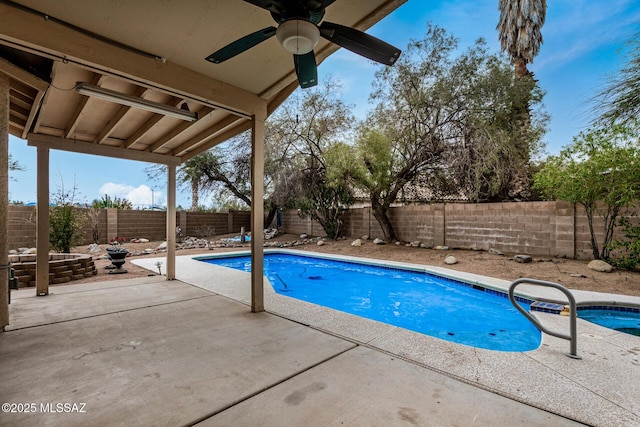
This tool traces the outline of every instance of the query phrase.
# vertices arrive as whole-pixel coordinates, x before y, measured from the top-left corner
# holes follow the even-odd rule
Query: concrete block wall
[[[185,219],[186,226],[178,222],[181,225],[183,237],[188,236],[207,238],[213,237],[217,235],[230,233],[228,215],[225,213],[189,212],[182,212]]]
[[[530,203],[456,204],[445,205],[446,225],[445,245],[455,247],[465,246],[469,247],[474,246],[485,250],[491,248],[507,252],[519,252],[540,255],[554,255],[555,247],[555,207],[552,203],[544,202],[532,202]]]
[[[11,205],[8,208],[8,219],[7,242],[9,249],[16,249],[20,247],[35,247],[36,239],[36,211],[34,207],[19,206]]]
[[[166,236],[166,211],[122,210],[110,208],[100,210],[98,217],[98,226],[101,232],[99,244],[105,244],[116,236],[123,237],[128,241],[134,238],[146,238],[152,240],[164,240]],[[214,235],[239,232],[241,227],[245,227],[246,231],[251,231],[250,211],[234,211],[227,213],[182,212],[176,212],[176,224],[182,228],[182,236],[208,237],[195,235],[209,228],[216,230]],[[10,250],[22,247],[35,247],[36,243],[35,207],[15,206],[11,205],[9,209],[9,222],[7,232],[7,244]],[[83,232],[85,239],[83,245],[93,243],[93,236],[91,222],[87,220]],[[81,215],[88,215],[89,209],[79,209]]]
[[[519,253],[550,257],[558,255],[573,258],[592,259],[589,227],[584,210],[581,206],[562,201],[546,202],[513,202],[477,204],[456,203],[446,204],[413,205],[390,208],[389,216],[399,239],[406,242],[419,241],[430,246],[446,245],[452,247],[475,247],[485,249],[493,248],[504,252]],[[351,238],[358,238],[366,234],[372,238],[384,236],[369,207],[350,209],[344,216],[344,233]],[[323,236],[324,232],[318,224],[306,219],[299,218],[295,210],[283,213],[283,229],[294,234],[303,233]],[[599,244],[604,239],[602,211],[593,219]],[[639,210],[627,214],[632,220],[640,214]],[[619,229],[614,238],[622,237]]]
[[[107,209],[107,219],[108,227],[115,223],[116,229],[109,228],[107,239],[110,239],[116,236],[123,237],[128,241],[134,238],[146,238],[152,241],[163,240],[166,238],[166,223],[167,213],[163,211],[151,211],[120,209],[113,209]],[[178,219],[176,214],[176,224],[178,224]]]

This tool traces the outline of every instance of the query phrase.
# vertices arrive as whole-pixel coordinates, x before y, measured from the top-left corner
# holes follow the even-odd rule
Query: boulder
[[[320,240],[317,242],[317,246],[321,246],[325,245],[325,241],[324,240]]]
[[[458,263],[458,260],[453,256],[448,256],[444,259],[444,263],[448,265],[453,265]]]
[[[11,250],[7,253],[10,255],[18,255],[18,251],[14,249]]]
[[[410,246],[413,247],[420,247],[421,243],[420,241],[414,241],[410,243]]]
[[[374,239],[373,243],[377,245],[381,245],[385,244],[385,241],[379,238],[375,238],[377,239]]]
[[[519,263],[529,263],[533,260],[531,256],[527,255],[520,254],[514,256],[514,261],[518,262]]]
[[[505,254],[503,252],[493,248],[489,248],[488,253],[492,255],[496,255],[501,256]]]
[[[167,246],[167,242],[165,241],[163,242],[154,249],[158,250],[166,250]]]
[[[600,260],[593,260],[588,264],[588,268],[595,271],[608,273],[612,271],[614,269],[611,265],[604,261]]]
[[[365,241],[369,240],[369,236],[367,235],[365,235],[361,237],[361,240]]]
[[[362,242],[361,239],[357,239],[351,242],[351,246],[355,247],[359,247],[362,246]]]
[[[308,237],[308,235],[304,233],[300,234],[299,238],[302,239],[307,239]]]

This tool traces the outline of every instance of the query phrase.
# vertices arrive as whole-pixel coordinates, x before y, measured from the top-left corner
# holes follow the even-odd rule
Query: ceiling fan
[[[243,0],[270,12],[278,27],[270,26],[243,37],[222,48],[205,58],[212,63],[221,63],[267,40],[275,35],[279,42],[285,49],[293,54],[295,68],[299,83],[303,89],[317,85],[317,66],[313,49],[322,37],[342,47],[371,60],[387,65],[393,65],[399,57],[401,51],[393,46],[377,38],[355,29],[334,23],[326,22],[319,24],[325,14],[325,8],[332,4],[336,0]]]

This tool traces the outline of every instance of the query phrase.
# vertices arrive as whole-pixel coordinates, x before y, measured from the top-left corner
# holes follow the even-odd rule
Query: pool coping
[[[409,361],[431,370],[529,405],[591,425],[640,425],[640,401],[631,387],[620,387],[621,384],[640,384],[640,360],[640,338],[605,328],[578,318],[578,352],[584,359],[576,361],[565,356],[570,342],[544,334],[540,348],[524,352],[506,352],[476,348],[443,340],[277,294],[265,277],[264,296],[265,308],[268,312],[398,358]],[[176,257],[177,279],[250,306],[250,273],[217,266],[198,261],[203,258],[249,254],[247,250],[212,253]],[[506,292],[510,284],[508,281],[439,267],[288,249],[266,249],[265,253],[286,253],[413,269]],[[640,298],[591,292],[573,291],[578,302],[608,301],[617,304],[640,304]],[[567,317],[544,313],[534,314],[547,327],[554,330],[567,330]],[[524,285],[518,288],[520,296],[535,299],[541,298],[552,299],[559,297],[545,288],[528,287]],[[155,262],[163,258],[141,258],[131,262],[157,272]]]

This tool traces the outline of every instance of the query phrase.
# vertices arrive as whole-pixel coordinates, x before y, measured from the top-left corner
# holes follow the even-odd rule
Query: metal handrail
[[[513,281],[509,288],[509,299],[515,307],[520,312],[533,323],[536,328],[543,332],[556,337],[570,341],[570,352],[565,354],[569,357],[576,359],[582,359],[577,353],[577,314],[575,298],[569,290],[563,286],[556,283],[526,278],[523,278]],[[550,330],[543,325],[529,313],[520,306],[515,299],[514,291],[517,286],[522,283],[526,283],[536,285],[555,288],[564,293],[569,301],[570,335],[556,332]]]

